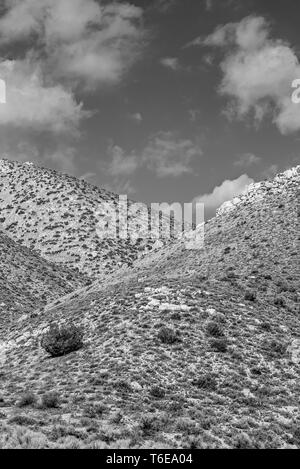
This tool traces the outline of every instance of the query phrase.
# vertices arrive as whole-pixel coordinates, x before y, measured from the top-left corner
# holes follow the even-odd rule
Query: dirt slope
[[[23,315],[38,308],[41,308],[50,302],[86,284],[89,280],[75,271],[65,268],[59,268],[55,265],[41,258],[38,254],[15,242],[0,231],[0,328],[7,328],[6,319],[10,318],[11,321],[17,320]]]

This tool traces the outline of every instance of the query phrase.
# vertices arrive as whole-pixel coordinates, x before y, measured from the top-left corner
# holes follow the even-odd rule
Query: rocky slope
[[[23,245],[38,252],[44,258],[61,266],[71,267],[90,276],[92,280],[105,275],[122,266],[130,266],[141,253],[155,246],[155,241],[145,237],[141,238],[136,242],[131,242],[130,235],[125,239],[102,238],[99,234],[98,228],[107,220],[106,202],[116,208],[119,203],[119,196],[105,190],[93,186],[82,180],[47,169],[39,167],[31,163],[21,163],[4,160],[0,160],[0,226],[12,239],[20,241]],[[148,230],[148,213],[128,214],[129,235],[136,231],[135,225]],[[133,203],[128,200],[128,207]]]
[[[179,241],[136,261],[131,268],[125,268],[106,277],[106,281],[81,288],[46,308],[38,308],[31,317],[25,317],[2,335],[2,375],[2,437],[0,446],[62,447],[241,448],[300,448],[300,411],[299,198],[300,166],[269,181],[249,187],[248,192],[221,208],[216,218],[205,225],[205,245],[202,249],[190,251]],[[51,322],[65,323],[74,322],[85,330],[85,348],[61,358],[49,359],[40,345],[40,338]],[[50,391],[56,392],[59,398],[59,407],[48,410],[32,403],[24,407],[16,406],[25,390],[31,390],[38,400]],[[173,340],[165,340],[167,329]]]
[[[0,327],[4,332],[9,327],[7,323],[8,319],[12,323],[23,315],[37,308],[41,308],[50,302],[88,283],[88,279],[74,271],[66,268],[59,268],[55,265],[41,258],[38,254],[15,242],[0,231]]]

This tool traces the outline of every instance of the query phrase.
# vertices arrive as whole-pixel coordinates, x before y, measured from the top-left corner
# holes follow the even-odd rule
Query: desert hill
[[[63,268],[59,268],[55,265],[43,259],[36,253],[14,241],[0,231],[0,328],[8,327],[6,320],[10,319],[12,321],[17,320],[23,315],[37,308],[41,308],[49,302],[54,300],[83,286],[88,283],[88,279],[74,270]]]
[[[20,241],[23,245],[38,252],[42,257],[61,266],[74,268],[90,277],[94,281],[97,277],[104,276],[122,266],[130,266],[139,256],[144,251],[152,248],[155,244],[155,240],[144,238],[135,243],[131,242],[129,237],[125,239],[101,239],[97,232],[97,225],[106,217],[105,203],[109,203],[116,207],[119,201],[118,195],[91,185],[84,181],[46,168],[42,168],[32,163],[20,163],[1,159],[0,164],[0,224],[2,228],[12,239]],[[138,225],[148,227],[148,217],[138,213],[135,218]],[[128,201],[129,206],[134,202]],[[135,229],[133,224],[130,229]]]
[[[249,187],[248,191],[220,209],[217,216],[205,225],[205,246],[200,250],[186,251],[183,240],[173,243],[106,277],[105,282],[96,282],[61,298],[58,303],[35,309],[35,314],[25,316],[4,334],[0,333],[2,360],[1,377],[2,397],[0,446],[60,447],[241,448],[300,448],[300,397],[299,224],[299,196],[300,166],[267,181]],[[49,358],[40,345],[40,339],[51,323],[76,323],[84,328],[84,345],[82,349],[60,358]],[[23,406],[17,405],[26,390],[32,391],[38,400],[50,391],[57,393],[59,404],[49,410],[33,403]]]

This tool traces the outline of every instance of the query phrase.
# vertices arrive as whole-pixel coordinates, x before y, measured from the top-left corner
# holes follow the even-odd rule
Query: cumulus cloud
[[[205,6],[206,10],[210,11],[211,9],[212,11],[213,5],[213,1],[211,0],[205,0]]]
[[[53,85],[49,85],[45,84],[40,67],[36,64],[32,65],[29,60],[7,60],[0,62],[0,76],[8,83],[6,104],[0,107],[0,125],[6,125],[13,126],[17,128],[28,128],[38,130],[43,130],[53,132],[58,134],[68,132],[76,132],[81,119],[90,116],[88,112],[83,110],[83,103],[77,103],[72,93],[59,84]]]
[[[143,121],[143,117],[141,113],[139,112],[131,114],[130,113],[129,117],[138,124],[139,124]]]
[[[236,166],[243,167],[248,167],[259,164],[261,160],[261,158],[252,153],[246,153],[242,155],[234,162],[235,167]]]
[[[109,178],[111,182],[106,183],[106,188],[119,192],[135,193],[135,189],[132,185],[131,180],[138,170],[147,170],[156,174],[158,178],[177,177],[192,172],[192,162],[194,158],[202,154],[201,148],[194,141],[179,138],[174,132],[163,132],[161,131],[152,136],[149,140],[147,144],[138,154],[134,152],[127,152],[118,145],[110,145],[107,151],[109,162],[105,164],[99,162],[99,167]]]
[[[208,194],[201,195],[195,198],[194,202],[204,203],[206,214],[210,217],[214,215],[217,208],[218,208],[226,201],[230,200],[234,197],[242,193],[246,188],[250,184],[255,181],[246,174],[242,174],[239,178],[232,180],[226,180],[220,185],[214,188],[212,192]]]
[[[161,65],[162,65],[167,68],[169,68],[175,71],[179,69],[180,68],[179,63],[179,62],[178,58],[172,57],[165,57],[160,60]]]
[[[23,158],[23,152],[16,148],[15,141],[27,142],[29,146],[39,142],[41,132],[50,132],[55,139],[54,145],[58,149],[45,153],[32,151],[28,158],[48,163],[66,171],[73,172],[76,165],[76,153],[65,141],[70,133],[72,137],[78,136],[82,119],[89,117],[93,114],[85,110],[82,103],[76,99],[78,91],[94,91],[97,87],[118,82],[133,63],[138,58],[143,45],[144,31],[142,23],[142,9],[124,1],[108,2],[104,0],[2,0],[1,5],[0,28],[0,47],[10,59],[0,58],[0,77],[6,81],[6,104],[0,106],[0,138],[3,144],[4,138],[8,153],[16,158]],[[13,139],[10,132],[14,132]]]
[[[170,10],[177,4],[178,0],[154,0],[153,3],[153,5],[154,9],[155,9],[162,13],[166,13]]]
[[[218,91],[223,95],[230,96],[233,100],[231,107],[238,118],[245,118],[251,111],[258,122],[269,114],[282,134],[286,134],[300,130],[300,107],[293,104],[291,98],[291,86],[294,79],[300,76],[300,65],[297,57],[290,45],[279,39],[272,39],[270,26],[263,17],[250,16],[237,23],[230,23],[219,27],[201,43],[210,46],[225,48],[226,54],[221,64],[221,69],[223,73],[223,78]]]
[[[112,176],[117,176],[115,177],[124,176],[128,176],[134,173],[137,169],[139,165],[139,161],[138,157],[134,153],[126,155],[124,150],[120,147],[115,145],[110,148],[108,152],[110,157],[110,162],[108,168],[108,173]]]
[[[67,145],[60,144],[55,151],[49,151],[45,153],[43,159],[48,165],[49,163],[53,166],[60,169],[60,170],[68,173],[69,174],[76,174],[76,164],[75,164],[77,152],[75,148]]]
[[[174,133],[169,131],[170,132],[159,132],[152,137],[143,152],[142,159],[144,165],[150,170],[155,172],[158,177],[176,177],[192,172],[191,162],[194,158],[202,155],[202,151],[199,145],[188,139],[179,139]]]
[[[6,13],[0,18],[0,43],[5,44],[35,37],[35,51],[39,56],[43,56],[43,63],[48,73],[57,77],[67,79],[73,83],[82,85],[87,88],[94,87],[102,83],[117,82],[136,58],[142,41],[143,31],[141,24],[142,10],[132,4],[98,2],[91,0],[6,0]]]

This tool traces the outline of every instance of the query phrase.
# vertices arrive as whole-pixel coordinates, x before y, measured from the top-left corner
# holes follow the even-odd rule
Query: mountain
[[[300,393],[299,224],[300,166],[278,175],[272,180],[251,185],[246,192],[220,208],[216,217],[205,224],[205,243],[196,250],[187,250],[183,239],[168,243],[160,249],[135,260],[129,268],[126,264],[90,285],[82,287],[43,307],[37,307],[33,314],[25,315],[5,332],[0,332],[2,360],[1,376],[2,390],[2,411],[0,446],[124,448],[142,447],[155,448],[300,448]],[[84,348],[59,358],[50,358],[40,345],[40,339],[51,323],[76,324],[84,329]],[[21,407],[22,395],[28,391],[41,400],[49,391],[57,393],[59,405],[49,410],[32,403]],[[10,235],[20,237],[20,231],[5,223]],[[22,230],[26,239],[26,225]]]
[[[26,313],[32,311],[37,308],[41,308],[50,302],[87,284],[89,280],[75,271],[65,268],[59,268],[55,265],[41,258],[38,254],[15,242],[0,231],[0,328],[7,327],[7,319],[13,322]]]
[[[114,238],[110,236],[104,237],[99,236],[99,227],[104,226],[113,215],[109,213],[107,207],[111,207],[117,211],[120,201],[118,195],[91,185],[84,181],[46,168],[42,168],[32,163],[20,163],[1,159],[0,164],[0,225],[7,235],[27,247],[36,251],[44,258],[63,267],[69,267],[90,276],[92,280],[98,277],[104,277],[109,273],[122,266],[129,266],[145,251],[151,250],[155,245],[155,240],[149,238],[141,237],[135,242],[131,242],[130,236]],[[135,231],[137,226],[144,231],[148,229],[148,213],[128,213],[127,220],[129,234]],[[125,205],[131,207],[134,201],[128,201]]]

